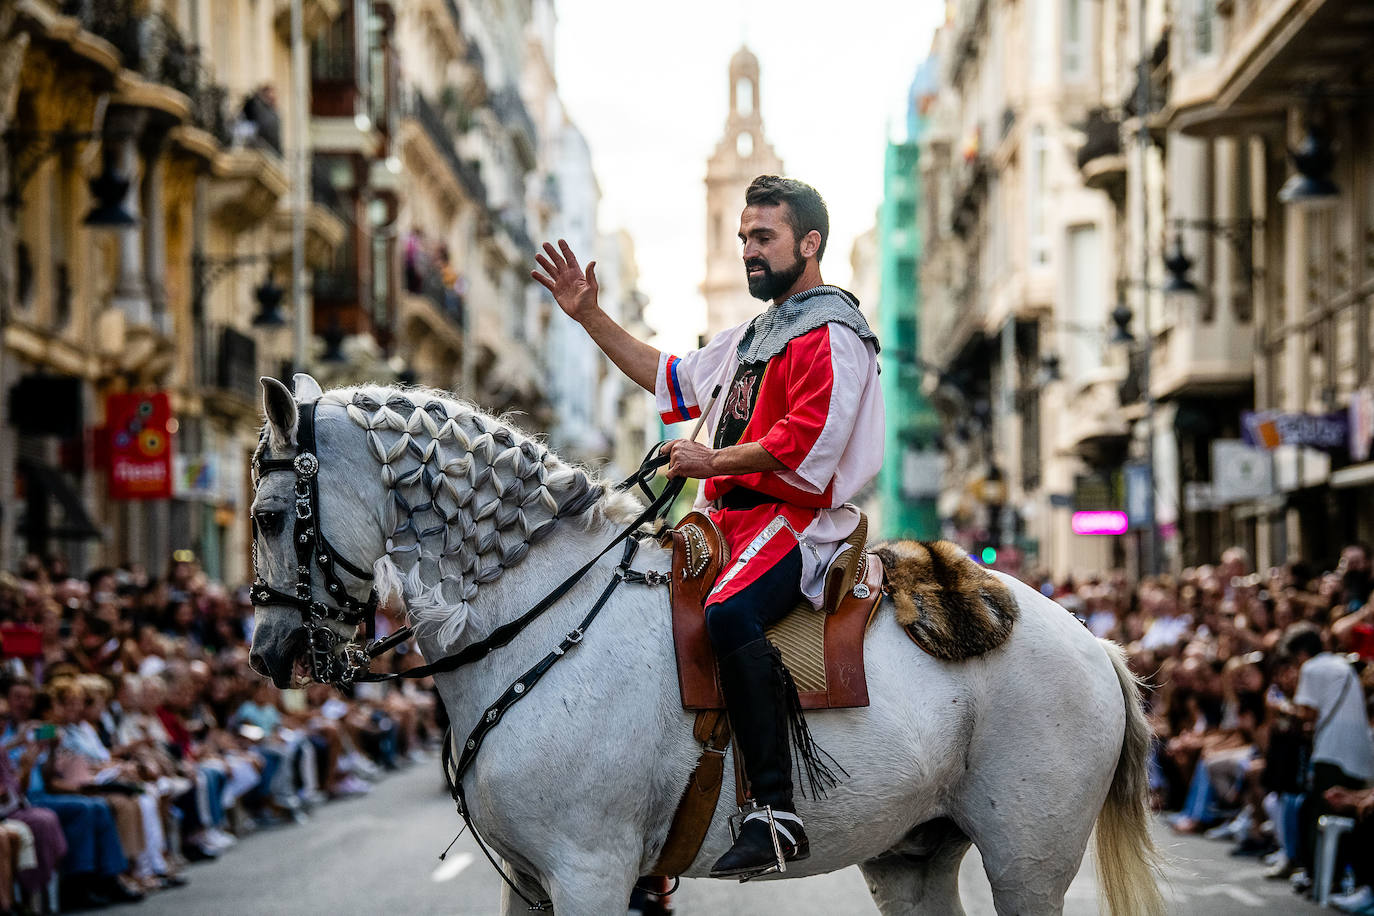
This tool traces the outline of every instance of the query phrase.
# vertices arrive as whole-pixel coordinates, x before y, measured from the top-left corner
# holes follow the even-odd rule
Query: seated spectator
[[[1312,740],[1310,788],[1301,813],[1302,864],[1306,871],[1306,883],[1310,883],[1315,854],[1317,818],[1329,810],[1324,799],[1325,790],[1335,787],[1351,789],[1363,788],[1374,776],[1374,741],[1371,737],[1364,692],[1358,676],[1346,659],[1327,651],[1319,629],[1309,624],[1296,624],[1285,634],[1284,649],[1299,666],[1299,680],[1291,714],[1312,725]],[[1344,864],[1350,860],[1343,856],[1339,861]]]

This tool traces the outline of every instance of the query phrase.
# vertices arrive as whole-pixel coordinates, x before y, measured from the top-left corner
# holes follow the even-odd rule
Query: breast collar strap
[[[337,573],[338,568],[363,581],[373,581],[373,573],[359,568],[342,556],[328,541],[322,529],[318,482],[319,460],[315,452],[315,403],[302,406],[299,414],[296,455],[289,459],[254,459],[257,477],[276,471],[291,471],[296,476],[293,541],[297,561],[294,594],[273,588],[258,574],[250,593],[254,606],[285,605],[299,610],[311,640],[312,656],[329,654],[325,651],[314,652],[317,643],[325,650],[332,640],[323,638],[321,620],[330,618],[349,626],[365,625],[369,636],[373,633],[378,596],[374,586],[364,601],[351,596]],[[319,567],[330,603],[313,600],[312,566]]]

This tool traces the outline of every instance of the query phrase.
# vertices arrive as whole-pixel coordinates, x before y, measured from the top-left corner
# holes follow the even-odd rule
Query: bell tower
[[[759,62],[754,54],[744,46],[732,56],[729,66],[729,111],[723,136],[708,161],[706,178],[707,216],[707,263],[702,292],[706,302],[708,338],[722,330],[752,318],[767,304],[749,296],[737,236],[746,188],[754,178],[763,174],[783,174],[783,163],[764,136],[760,106]]]

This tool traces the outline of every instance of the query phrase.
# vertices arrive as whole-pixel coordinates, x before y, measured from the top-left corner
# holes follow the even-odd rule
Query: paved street
[[[318,810],[307,827],[278,828],[251,836],[216,864],[192,867],[188,888],[160,893],[142,904],[107,911],[118,916],[183,916],[188,913],[246,912],[258,915],[385,912],[487,916],[497,911],[500,882],[465,836],[441,864],[436,857],[453,836],[458,820],[441,786],[436,764],[423,764],[382,782],[369,797],[331,804]],[[1256,860],[1228,858],[1225,845],[1194,838],[1177,839],[1161,828],[1155,832],[1170,854],[1171,913],[1215,916],[1230,914],[1321,912],[1294,899],[1285,884],[1261,881]],[[797,881],[744,885],[702,880],[686,881],[675,897],[675,911],[683,916],[780,913],[789,916],[828,916],[876,913],[857,868]],[[990,891],[975,852],[969,853],[960,881],[968,916],[992,916]],[[1073,916],[1098,913],[1090,859],[1070,889],[1065,912]]]

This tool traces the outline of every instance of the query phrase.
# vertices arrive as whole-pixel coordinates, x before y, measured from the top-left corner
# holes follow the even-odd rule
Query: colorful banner
[[[171,439],[173,424],[169,399],[165,391],[136,394],[112,394],[107,396],[105,408],[106,424],[104,429],[110,462],[109,498],[117,500],[169,499],[173,492],[173,453]]]
[[[1283,445],[1304,446],[1331,452],[1347,449],[1349,441],[1349,411],[1343,410],[1324,414],[1282,413],[1276,411],[1242,412],[1243,439],[1247,444],[1271,450]]]

